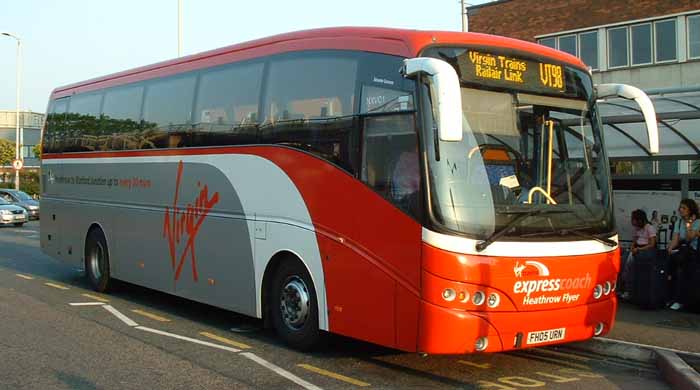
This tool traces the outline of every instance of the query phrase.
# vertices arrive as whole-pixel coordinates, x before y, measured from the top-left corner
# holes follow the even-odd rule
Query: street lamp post
[[[20,137],[20,97],[21,75],[21,39],[16,35],[6,32],[2,32],[0,35],[2,35],[13,38],[17,41],[16,60],[16,119],[15,150],[15,156],[16,160],[23,160],[21,153]],[[19,169],[15,169],[15,189],[19,190],[20,180]]]

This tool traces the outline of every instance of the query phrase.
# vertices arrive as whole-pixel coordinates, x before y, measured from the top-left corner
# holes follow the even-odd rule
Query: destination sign
[[[457,58],[462,80],[468,82],[477,82],[498,87],[505,87],[542,92],[559,93],[566,91],[565,79],[563,65],[514,57],[506,55],[491,53],[481,50],[469,49]]]

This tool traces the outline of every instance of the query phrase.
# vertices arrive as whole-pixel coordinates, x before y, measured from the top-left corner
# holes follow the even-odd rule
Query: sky
[[[177,57],[177,0],[1,0],[0,32],[9,32],[22,38],[22,56],[21,109],[45,113],[50,92],[56,87]],[[367,26],[456,31],[461,30],[460,0],[360,0],[344,1],[330,0],[262,1],[210,0],[183,0],[183,54],[187,55],[285,32],[332,26]],[[15,110],[16,60],[16,40],[0,35],[0,110]],[[467,0],[470,5],[485,3],[489,0]]]

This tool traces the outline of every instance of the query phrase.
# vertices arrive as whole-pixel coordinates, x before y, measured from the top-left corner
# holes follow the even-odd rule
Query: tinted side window
[[[335,53],[328,54],[314,53],[297,53],[272,59],[270,66],[264,104],[265,117],[260,129],[261,142],[281,144],[305,150],[342,167],[353,174],[357,171],[356,161],[358,146],[356,138],[358,121],[353,116],[356,112],[356,82],[358,61],[356,57]]]
[[[88,93],[71,96],[67,116],[67,133],[61,140],[63,152],[75,152],[95,150],[96,141],[101,125],[99,115],[103,96],[102,93]]]
[[[102,115],[102,127],[101,136],[98,142],[97,150],[106,150],[137,149],[155,147],[149,141],[144,139],[141,135],[142,129],[146,127],[139,120],[141,111],[144,88],[142,85],[131,85],[107,90],[105,94]]]
[[[416,219],[420,218],[421,209],[419,155],[414,115],[409,113],[364,118],[364,132],[361,179],[381,195],[402,210]]]
[[[239,64],[206,71],[200,76],[193,118],[195,132],[187,142],[191,146],[248,144],[257,142],[258,113],[263,67],[263,63],[250,63],[248,64]]]
[[[140,116],[141,107],[143,92],[143,86],[139,85],[128,86],[109,90],[105,93],[103,112],[104,116],[113,119],[138,121]]]
[[[163,79],[152,82],[147,87],[143,110],[144,127],[143,132],[145,139],[138,142],[147,142],[150,147],[180,147],[183,135],[191,131],[191,113],[194,96],[196,77],[193,73],[189,75]]]
[[[59,141],[63,138],[66,132],[66,113],[67,111],[69,98],[61,98],[52,102],[47,117],[46,130],[44,134],[42,143],[43,153],[58,153],[62,151]]]

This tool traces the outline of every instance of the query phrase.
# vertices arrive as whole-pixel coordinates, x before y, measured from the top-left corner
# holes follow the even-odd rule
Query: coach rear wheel
[[[92,229],[88,235],[86,242],[85,257],[86,275],[93,289],[99,292],[106,292],[110,286],[110,273],[109,256],[107,248],[107,244],[103,232],[99,229]]]
[[[310,277],[303,265],[297,261],[287,260],[282,263],[275,274],[269,298],[270,311],[273,326],[280,337],[287,343],[293,347],[302,350],[308,350],[317,345],[320,340],[321,336],[318,324],[318,310],[316,292]]]

